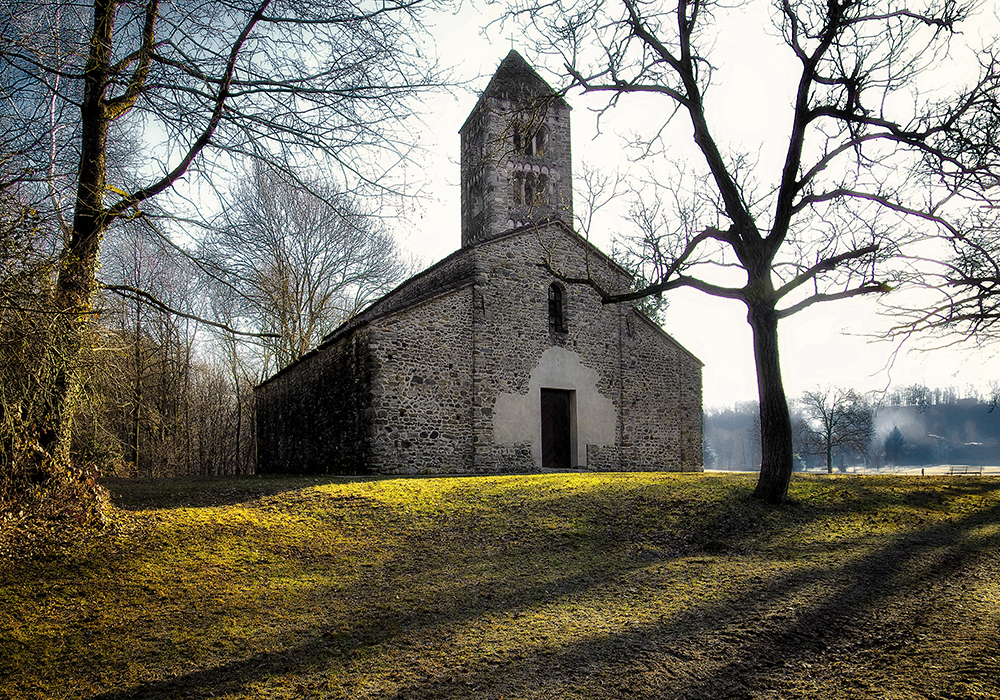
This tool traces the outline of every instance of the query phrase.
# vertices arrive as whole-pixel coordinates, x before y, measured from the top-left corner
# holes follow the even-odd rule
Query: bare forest
[[[423,93],[442,84],[439,69],[427,48],[422,13],[434,3],[311,2],[275,0],[134,3],[97,0],[92,5],[42,0],[0,3],[0,76],[6,105],[0,140],[0,512],[15,519],[36,515],[102,522],[106,499],[96,480],[101,475],[243,474],[253,467],[251,386],[295,359],[369,300],[400,280],[407,271],[384,220],[388,211],[408,195],[393,167],[411,159],[416,138],[407,121]]]

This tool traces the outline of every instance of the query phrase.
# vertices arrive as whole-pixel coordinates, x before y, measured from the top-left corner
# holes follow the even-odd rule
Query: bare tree
[[[205,240],[205,256],[218,268],[223,285],[216,285],[213,295],[221,303],[228,304],[233,322],[264,336],[260,379],[302,357],[328,333],[377,296],[399,283],[406,273],[393,238],[381,228],[381,219],[361,212],[357,201],[325,183],[305,178],[293,179],[273,168],[255,164],[246,180],[235,187],[213,232]],[[268,366],[272,357],[277,367]]]
[[[992,69],[992,90],[967,93],[966,98],[969,108],[956,115],[951,123],[934,136],[934,148],[929,150],[923,163],[925,174],[935,180],[956,201],[966,205],[961,215],[952,216],[944,225],[950,250],[912,255],[913,263],[922,273],[914,283],[921,293],[915,302],[902,300],[889,307],[900,319],[900,323],[889,331],[892,336],[929,335],[949,344],[972,342],[979,344],[996,342],[1000,335],[1000,192],[1000,78]],[[994,36],[994,43],[980,60],[985,68],[995,66],[1000,49]]]
[[[520,0],[508,16],[527,25],[541,54],[553,55],[564,66],[569,88],[608,94],[611,107],[631,92],[663,98],[662,124],[678,116],[689,120],[700,163],[696,175],[701,178],[692,224],[643,236],[637,251],[659,268],[659,279],[640,291],[618,295],[599,290],[605,303],[624,302],[686,286],[745,305],[753,336],[763,449],[760,477],[753,496],[777,504],[785,499],[793,465],[792,426],[780,370],[778,321],[818,303],[889,291],[896,278],[890,265],[903,243],[934,233],[949,232],[950,194],[926,163],[954,161],[943,136],[960,129],[992,105],[998,82],[998,63],[991,53],[982,54],[980,74],[948,95],[921,92],[920,78],[949,50],[949,43],[976,6],[974,2],[923,3],[917,0],[775,0],[772,20],[783,40],[793,81],[787,129],[768,132],[785,156],[773,180],[745,154],[727,151],[710,118],[713,48],[729,39],[716,34],[716,20],[732,8],[709,0],[677,0],[666,4],[649,0]],[[660,132],[641,144],[647,157],[668,150]]]
[[[886,334],[893,337],[907,336],[927,337],[945,346],[967,343],[982,345],[1000,341],[1000,204],[985,202],[968,214],[964,221],[956,223],[949,240],[950,249],[944,254],[931,258],[915,256],[914,264],[924,273],[912,283],[921,292],[917,302],[902,301],[887,306],[899,322]],[[991,188],[993,197],[1000,198],[1000,168],[996,168],[996,185]]]
[[[605,172],[583,162],[574,176],[574,221],[577,231],[589,239],[595,218],[621,195],[624,188],[624,179],[620,171]]]
[[[187,0],[177,3],[96,0],[88,6],[53,0],[4,0],[0,5],[0,79],[11,118],[0,181],[9,189],[46,193],[64,233],[58,273],[52,293],[59,349],[52,388],[31,439],[40,469],[54,482],[71,478],[69,449],[80,386],[79,361],[95,311],[96,275],[103,240],[121,219],[143,217],[145,205],[183,185],[191,192],[227,170],[232,160],[248,157],[278,164],[294,158],[302,162],[333,164],[348,190],[381,183],[386,164],[407,157],[407,134],[398,127],[409,110],[408,97],[437,82],[420,44],[419,0],[391,0],[369,3],[358,0]],[[126,135],[141,133],[164,136],[162,144],[123,147]],[[115,154],[133,154],[121,164]]]
[[[832,472],[833,456],[839,450],[850,449],[864,457],[874,437],[874,409],[862,395],[851,389],[826,387],[804,392],[798,401],[804,415],[804,450],[811,454],[824,455],[828,474]]]

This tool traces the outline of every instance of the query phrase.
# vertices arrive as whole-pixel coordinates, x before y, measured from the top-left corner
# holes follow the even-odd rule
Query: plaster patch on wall
[[[542,463],[541,440],[540,388],[571,390],[575,392],[575,442],[572,446],[573,466],[586,467],[587,444],[614,445],[616,438],[616,411],[613,403],[597,390],[598,372],[584,366],[578,353],[558,347],[550,347],[542,353],[538,363],[530,372],[527,394],[502,393],[497,396],[493,412],[493,440],[495,444],[530,443],[533,461],[539,469]]]

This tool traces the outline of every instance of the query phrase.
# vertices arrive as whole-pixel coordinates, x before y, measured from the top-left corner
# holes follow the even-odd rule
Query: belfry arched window
[[[547,173],[527,172],[519,172],[514,175],[512,181],[514,203],[520,205],[539,206],[549,203],[549,178]]]
[[[533,155],[538,156],[543,156],[546,148],[548,135],[546,127],[544,125],[539,127],[534,136],[533,141]]]
[[[516,154],[528,156],[543,156],[546,148],[548,135],[547,129],[544,125],[540,126],[536,129],[532,129],[530,125],[518,124],[514,130],[514,149]]]
[[[549,327],[550,332],[559,333],[563,333],[567,332],[566,327],[565,315],[564,294],[562,287],[556,283],[552,283],[549,288],[548,293]]]

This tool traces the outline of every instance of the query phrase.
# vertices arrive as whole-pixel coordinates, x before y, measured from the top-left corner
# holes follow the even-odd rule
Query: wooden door
[[[571,414],[572,392],[567,390],[541,389],[541,420],[542,464],[543,468],[568,468],[572,466],[571,451]]]

